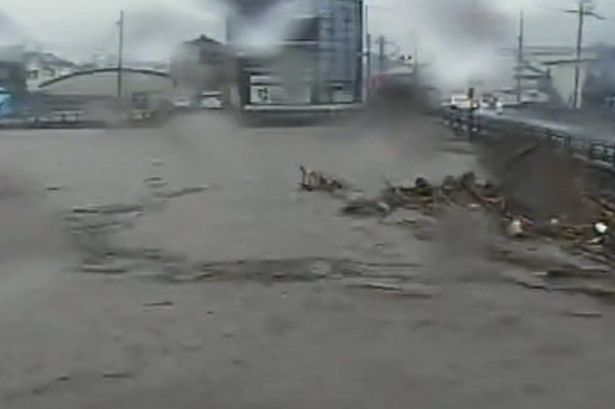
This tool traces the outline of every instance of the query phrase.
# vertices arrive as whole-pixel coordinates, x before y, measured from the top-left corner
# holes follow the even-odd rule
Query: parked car
[[[479,106],[479,101],[475,100],[471,100],[466,93],[454,93],[448,99],[443,102],[443,106],[454,109],[463,110],[477,109]]]

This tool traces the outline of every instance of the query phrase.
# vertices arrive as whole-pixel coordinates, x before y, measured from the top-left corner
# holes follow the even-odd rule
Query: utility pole
[[[525,29],[524,24],[524,12],[522,8],[519,17],[519,25],[518,48],[517,58],[516,81],[517,101],[518,105],[522,103],[522,76],[524,64],[524,33]]]
[[[372,73],[372,51],[371,53],[372,45],[372,35],[368,32],[366,36],[367,49],[366,52],[366,74],[367,84],[366,82],[367,97],[369,98],[370,93],[371,89]]]
[[[379,65],[379,74],[383,74],[385,70],[385,38],[384,36],[380,36],[378,40]]]
[[[583,41],[583,37],[585,18],[587,15],[603,21],[605,18],[595,13],[594,13],[591,1],[585,0],[579,0],[578,7],[576,10],[566,10],[565,12],[578,15],[578,27],[577,36],[575,70],[574,76],[573,97],[572,105],[574,109],[580,108],[580,87],[581,65]]]
[[[123,72],[122,74],[123,66],[123,62],[124,40],[124,12],[123,9],[120,13],[120,18],[118,22],[119,34],[118,54],[117,75],[117,98],[120,99],[122,98],[123,81]]]
[[[372,37],[369,31],[369,8],[366,4],[365,9],[365,21],[366,43],[366,72],[365,70],[366,77],[366,82],[365,86],[366,92],[366,99],[369,99],[370,95],[372,75]]]
[[[583,34],[585,11],[585,5],[583,1],[580,1],[578,7],[578,30],[577,35],[576,56],[576,60],[574,77],[573,98],[573,108],[579,108],[579,93],[580,71],[580,66],[582,54]]]

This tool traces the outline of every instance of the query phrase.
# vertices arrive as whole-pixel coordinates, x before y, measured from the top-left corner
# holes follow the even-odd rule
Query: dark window
[[[319,19],[314,17],[307,18],[302,18],[296,19],[296,24],[293,25],[298,28],[291,34],[287,40],[292,41],[317,41],[319,36]]]

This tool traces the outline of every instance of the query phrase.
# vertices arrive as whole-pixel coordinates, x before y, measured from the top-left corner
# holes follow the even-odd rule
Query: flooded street
[[[385,179],[412,182],[420,176],[433,180],[478,169],[471,147],[455,140],[435,120],[419,117],[382,122],[363,117],[314,127],[241,127],[223,114],[209,113],[181,116],[160,129],[7,131],[0,136],[0,263],[0,407],[5,408],[276,408],[384,408],[407,407],[442,408],[608,408],[613,399],[612,374],[615,369],[615,314],[613,308],[588,297],[528,290],[497,279],[503,266],[487,259],[480,251],[462,256],[435,241],[417,238],[411,231],[383,223],[377,218],[353,218],[340,215],[342,200],[324,192],[299,192],[300,165],[334,174],[369,196],[379,193]],[[87,273],[84,267],[99,245],[123,254],[136,251],[139,257],[126,256],[116,274]],[[79,216],[78,223],[111,223],[113,229],[101,236],[77,236],[66,214],[86,214],[93,208],[105,208],[110,217]],[[357,286],[354,279],[398,277],[410,283],[404,295]],[[464,249],[484,232],[482,224],[472,222],[450,241]],[[569,311],[601,311],[599,318],[572,316]]]

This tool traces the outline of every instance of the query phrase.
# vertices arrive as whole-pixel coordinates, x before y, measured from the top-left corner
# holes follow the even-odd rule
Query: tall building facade
[[[362,99],[363,23],[363,0],[314,0],[307,2],[288,0],[235,0],[237,10],[228,20],[227,32],[228,42],[238,55],[237,74],[237,100],[242,106],[257,107],[286,106],[314,106],[352,104],[360,103]]]

